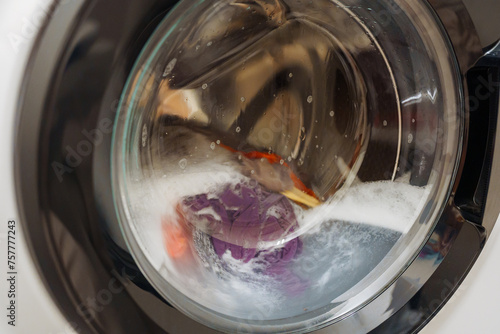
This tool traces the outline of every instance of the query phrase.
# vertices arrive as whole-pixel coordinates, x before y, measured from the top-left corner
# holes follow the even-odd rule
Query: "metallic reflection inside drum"
[[[16,183],[25,232],[42,277],[66,317],[83,333],[408,333],[420,331],[456,290],[481,251],[500,211],[492,192],[500,179],[490,177],[499,157],[495,143],[498,107],[500,48],[477,30],[461,0],[437,1],[284,0],[79,1],[57,3],[37,39],[25,80],[17,132]],[[88,296],[96,296],[105,289],[112,296],[95,307],[86,303]]]

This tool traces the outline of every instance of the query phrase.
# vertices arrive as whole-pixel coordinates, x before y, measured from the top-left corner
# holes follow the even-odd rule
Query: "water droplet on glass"
[[[163,77],[167,77],[171,73],[174,68],[176,64],[177,60],[176,58],[173,58],[167,65],[164,71],[163,76]]]
[[[179,162],[179,166],[183,171],[187,166],[187,159],[183,158],[185,159],[181,159]]]
[[[414,138],[413,135],[414,134],[409,134],[408,137],[408,143],[411,144],[412,143]]]
[[[145,125],[143,126],[142,135],[142,146],[144,147],[146,146],[148,133],[147,126]]]
[[[308,96],[307,101],[309,104],[313,102],[313,97],[312,96]]]

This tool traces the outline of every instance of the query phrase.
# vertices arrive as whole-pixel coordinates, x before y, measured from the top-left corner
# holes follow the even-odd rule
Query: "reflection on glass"
[[[318,326],[352,311],[377,294],[407,265],[424,241],[445,198],[447,183],[454,172],[459,130],[442,121],[446,104],[455,103],[453,92],[441,93],[442,76],[428,55],[411,58],[411,52],[424,52],[427,41],[416,33],[398,34],[410,22],[401,10],[387,27],[389,34],[375,36],[372,29],[377,23],[376,8],[322,0],[313,2],[265,1],[184,1],[166,19],[149,42],[125,91],[115,137],[114,155],[115,191],[124,231],[132,252],[154,286],[180,309],[212,327],[229,331],[237,324],[247,324],[251,330],[265,332],[290,323],[285,331],[310,329],[311,320]],[[454,110],[446,118],[455,120]],[[405,62],[395,60],[407,54]],[[380,281],[383,273],[388,275],[386,281]],[[376,5],[381,11],[385,2]]]

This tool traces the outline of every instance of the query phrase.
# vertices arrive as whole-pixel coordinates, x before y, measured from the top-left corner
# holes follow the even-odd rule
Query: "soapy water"
[[[216,312],[243,319],[254,318],[265,320],[280,319],[298,315],[323,307],[367,277],[386,256],[397,242],[414,224],[428,196],[428,189],[395,182],[356,183],[316,208],[307,210],[291,202],[299,227],[295,233],[275,242],[274,247],[278,249],[297,236],[302,246],[293,259],[271,274],[266,272],[270,266],[264,256],[256,256],[248,261],[236,260],[229,250],[220,256],[215,251],[209,234],[201,228],[195,228],[188,233],[188,241],[191,245],[188,256],[172,257],[166,250],[165,239],[162,231],[165,221],[175,224],[179,221],[178,206],[184,199],[201,194],[214,198],[224,189],[244,184],[255,184],[255,181],[241,174],[237,162],[205,160],[192,165],[188,158],[186,166],[173,168],[166,175],[159,171],[157,177],[132,184],[128,187],[130,198],[131,225],[133,233],[147,259],[166,281],[190,299]],[[207,209],[203,213],[217,218],[217,214]]]

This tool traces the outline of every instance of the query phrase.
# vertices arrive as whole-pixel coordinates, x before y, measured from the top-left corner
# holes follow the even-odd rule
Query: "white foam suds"
[[[332,294],[339,294],[349,287],[355,275],[367,275],[371,269],[379,263],[386,253],[367,262],[366,254],[374,253],[369,248],[374,243],[380,243],[387,253],[399,237],[411,228],[426,202],[429,194],[428,188],[421,188],[398,182],[379,182],[354,185],[315,209],[305,210],[294,204],[304,248],[302,252],[292,263],[292,271],[308,285],[307,292],[297,297],[291,296],[270,277],[262,274],[262,262],[253,260],[246,264],[233,258],[228,252],[220,260],[226,265],[223,276],[216,270],[208,271],[199,258],[196,263],[184,266],[171,259],[167,254],[162,236],[162,219],[169,217],[176,219],[175,207],[183,197],[206,193],[212,196],[228,184],[248,182],[248,178],[239,173],[237,164],[203,161],[192,164],[189,160],[184,170],[173,165],[171,172],[149,181],[140,181],[128,186],[131,206],[132,229],[143,253],[167,282],[194,301],[215,311],[232,316],[246,318],[249,314],[258,312],[263,319],[276,319],[301,314],[306,309],[313,309],[332,300]]]
[[[355,184],[328,200],[325,204],[310,210],[305,210],[296,206],[296,213],[299,218],[299,224],[305,229],[311,229],[312,233],[316,233],[322,222],[330,220],[364,224],[405,233],[412,227],[426,203],[429,195],[429,187],[417,187],[404,183],[385,181],[379,182]]]

